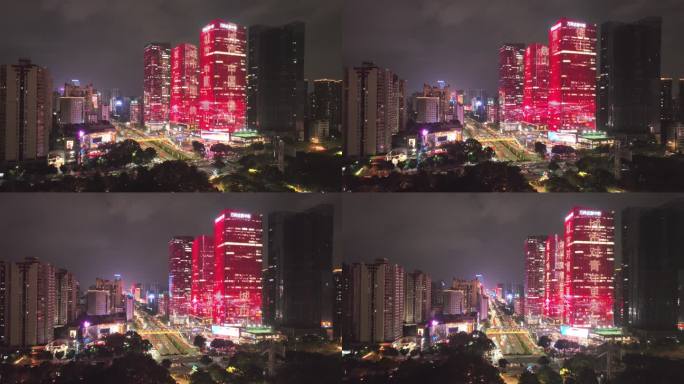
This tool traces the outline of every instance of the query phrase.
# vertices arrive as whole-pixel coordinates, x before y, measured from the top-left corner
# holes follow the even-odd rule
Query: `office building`
[[[213,324],[262,324],[262,283],[263,227],[261,214],[225,210],[215,219],[214,228],[215,269],[214,276],[214,293]]]
[[[52,81],[48,72],[45,68],[32,64],[30,60],[21,59],[18,64],[0,65],[0,163],[19,163],[27,161],[41,161],[47,159],[49,133],[52,127]]]
[[[305,137],[305,119],[307,92],[307,84],[304,79],[305,39],[305,24],[301,22],[293,22],[282,26],[272,27],[258,25],[249,27],[248,40],[248,70],[247,109],[248,126],[261,132],[281,136],[287,136],[302,141]]]
[[[56,317],[55,326],[64,326],[75,321],[79,314],[78,306],[79,296],[79,285],[72,273],[64,269],[57,269],[55,277],[56,297],[56,301],[55,305],[56,309]]]
[[[525,123],[534,125],[540,128],[545,128],[548,123],[548,108],[549,78],[550,69],[549,64],[549,51],[548,46],[534,43],[529,45],[525,50],[524,59],[524,81],[523,104],[523,119]]]
[[[195,128],[197,124],[197,101],[199,93],[199,71],[198,50],[195,45],[185,43],[174,47],[171,51],[171,87],[169,121],[173,124],[189,128]]]
[[[86,311],[87,315],[92,316],[103,316],[111,314],[111,305],[110,301],[111,299],[110,292],[106,290],[96,289],[89,289],[86,294],[86,303],[87,301]]]
[[[565,257],[563,262],[564,270],[564,292],[563,323],[575,327],[593,328],[598,327],[612,327],[614,323],[614,272],[615,268],[614,251],[614,221],[612,212],[575,207],[569,213],[566,217],[564,226],[565,230],[564,237]]]
[[[442,309],[441,313],[444,315],[458,315],[465,314],[470,312],[467,307],[466,301],[465,292],[461,290],[449,289],[445,289],[440,292],[442,299]]]
[[[295,332],[315,333],[332,325],[332,311],[334,296],[334,290],[332,277],[333,265],[333,226],[334,208],[329,205],[320,205],[303,212],[275,212],[270,214],[268,220],[268,253],[264,287],[264,322],[288,331]]]
[[[200,235],[195,238],[192,244],[191,291],[191,301],[192,315],[198,319],[205,322],[210,322],[212,318],[215,261],[214,238],[208,235]]]
[[[543,315],[548,321],[555,322],[559,322],[562,320],[563,308],[564,267],[563,268],[564,252],[564,244],[562,236],[555,234],[547,236],[546,240],[544,260],[544,286]]]
[[[59,120],[61,124],[85,124],[85,99],[82,97],[59,97]]]
[[[171,88],[170,44],[166,43],[150,43],[145,46],[144,53],[144,72],[143,113],[144,123],[148,128],[155,129],[161,128],[169,122],[169,115]]]
[[[98,278],[96,278],[94,289],[108,292],[108,300],[109,308],[107,309],[108,313],[123,313],[125,309],[124,304],[123,283],[119,275],[115,275],[113,280]]]
[[[683,314],[680,289],[684,284],[684,247],[681,242],[681,235],[684,231],[684,203],[680,200],[657,207],[651,208],[628,208],[622,212],[622,248],[621,275],[622,279],[619,283],[622,303],[617,307],[622,309],[622,313],[616,314],[616,320],[620,325],[643,331],[676,331],[679,317]]]
[[[415,98],[417,116],[415,121],[420,124],[429,124],[438,123],[440,120],[440,99],[437,97],[428,97],[423,96]]]
[[[524,90],[525,68],[524,62],[525,52],[525,45],[518,43],[507,43],[500,47],[499,52],[499,106],[500,122],[504,125],[513,124],[517,124],[523,121],[524,117],[523,103],[524,95]]]
[[[169,315],[172,319],[183,320],[189,314],[190,310],[192,279],[192,250],[194,237],[190,236],[174,236],[169,242],[169,293],[170,297],[169,308]]]
[[[246,44],[246,27],[216,19],[205,26],[201,31],[199,56],[200,64],[199,121],[202,137],[209,140],[225,141],[229,139],[231,133],[245,128],[246,122]]]
[[[465,304],[464,313],[477,312],[480,310],[480,305],[481,293],[482,289],[481,282],[477,279],[468,280],[460,279],[453,279],[451,289],[454,290],[462,291],[464,295]]]
[[[659,85],[661,74],[661,33],[662,17],[651,17],[631,23],[609,22],[601,24],[599,43],[599,71],[597,117],[598,128],[611,135],[626,136],[654,134],[660,132],[659,97]]]
[[[550,75],[549,86],[549,131],[595,131],[596,101],[596,26],[588,23],[563,18],[550,29],[549,38]]]

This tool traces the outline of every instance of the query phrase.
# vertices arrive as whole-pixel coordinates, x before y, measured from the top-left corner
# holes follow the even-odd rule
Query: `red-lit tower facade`
[[[544,271],[545,275],[544,280],[545,284],[544,293],[545,297],[544,302],[543,315],[548,321],[560,323],[562,319],[563,307],[563,280],[564,272],[563,268],[564,248],[564,244],[562,236],[555,234],[547,237],[546,242]]]
[[[575,327],[583,327],[588,328],[613,326],[614,278],[614,220],[612,212],[575,207],[570,212],[565,219],[565,227],[564,241],[565,255],[563,263],[564,270],[563,293],[563,323]]]
[[[180,319],[189,315],[192,279],[192,249],[194,237],[188,236],[174,236],[169,242],[169,291],[170,297],[169,308],[170,316],[174,319]]]
[[[596,85],[597,81],[596,66],[596,51],[597,33],[596,25],[566,19],[562,19],[550,29],[549,38],[550,71],[549,92],[549,130],[554,131],[595,131],[596,95]]]
[[[171,52],[171,88],[170,111],[170,122],[177,125],[183,125],[187,127],[194,128],[197,124],[197,101],[199,93],[199,74],[198,51],[196,46],[188,43],[175,46]]]
[[[200,40],[200,71],[199,124],[202,135],[205,139],[224,141],[229,139],[229,134],[245,127],[246,117],[246,28],[238,25],[220,20],[214,20],[202,29]]]
[[[508,43],[501,46],[499,53],[499,88],[500,122],[504,124],[516,124],[522,122],[524,115],[523,111],[524,83],[524,61],[525,45],[520,43]]]
[[[544,299],[545,279],[545,262],[546,244],[547,236],[531,236],[526,239],[525,248],[525,291],[524,310],[525,318],[528,323],[538,323],[542,320]]]
[[[158,128],[169,122],[170,88],[170,44],[166,43],[150,43],[145,46],[144,53],[144,76],[143,111],[144,124],[149,127]]]
[[[192,245],[192,273],[191,296],[191,305],[192,315],[201,320],[206,322],[210,322],[212,318],[212,304],[214,285],[215,262],[214,241],[213,236],[205,235],[196,236]]]
[[[524,94],[523,101],[524,121],[529,124],[535,125],[539,127],[545,127],[548,123],[548,103],[549,81],[549,50],[547,46],[536,43],[528,46],[525,51],[524,63]]]
[[[263,232],[262,223],[262,215],[229,210],[225,210],[215,219],[214,232],[215,266],[214,278],[213,323],[218,324],[261,324],[262,318],[262,250],[263,246],[262,237]]]

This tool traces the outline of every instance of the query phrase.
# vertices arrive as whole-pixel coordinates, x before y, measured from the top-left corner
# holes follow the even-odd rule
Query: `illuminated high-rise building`
[[[214,230],[215,270],[214,274],[213,323],[218,324],[262,324],[262,263],[263,245],[262,238],[263,232],[262,215],[231,210],[225,210],[215,219]]]
[[[410,324],[418,324],[427,322],[431,314],[432,291],[431,293],[432,282],[429,275],[421,271],[416,271],[405,274],[404,291],[404,322]]]
[[[200,68],[199,103],[199,126],[203,137],[210,140],[224,141],[229,139],[230,134],[246,127],[246,27],[216,19],[202,29],[200,40],[200,51],[199,56]]]
[[[500,122],[503,124],[515,124],[523,121],[524,114],[523,110],[525,65],[524,67],[525,45],[518,43],[508,43],[500,47],[499,52],[499,86]]]
[[[548,103],[549,81],[549,51],[548,46],[534,43],[529,45],[525,50],[524,67],[524,91],[523,104],[524,122],[544,128],[548,123]]]
[[[198,51],[196,46],[191,44],[180,44],[172,49],[171,54],[171,85],[170,112],[169,119],[171,123],[192,128],[196,126],[197,118],[197,101],[199,93],[199,76]]]
[[[563,263],[565,250],[562,236],[555,234],[547,237],[546,241],[544,261],[544,291],[543,314],[544,318],[554,322],[559,322],[562,320],[563,306],[563,298],[564,274]]]
[[[0,65],[0,163],[8,162],[12,163],[47,159],[49,135],[52,125],[52,81],[48,72],[45,68],[32,64],[30,60],[21,59],[18,64],[6,65]]]
[[[162,128],[169,120],[169,110],[171,90],[170,85],[171,74],[170,69],[170,44],[166,43],[150,43],[145,46],[144,53],[144,81],[143,106],[144,110],[143,115],[145,125],[151,128]]]
[[[204,235],[196,236],[192,245],[192,270],[191,301],[192,315],[203,321],[210,321],[212,317],[212,310],[214,283],[215,263],[214,240],[212,236]]]
[[[661,35],[662,17],[650,17],[632,23],[606,22],[601,25],[599,43],[599,72],[597,116],[597,127],[611,135],[649,135],[660,131],[659,87],[661,72]]]
[[[595,131],[596,97],[596,29],[595,25],[563,18],[550,28],[549,39],[550,73],[549,88],[549,131]]]
[[[190,236],[174,236],[169,242],[169,290],[170,298],[169,307],[170,317],[177,319],[181,319],[187,316],[190,310],[191,289],[192,283],[192,249],[194,238]]]
[[[8,315],[6,328],[7,342],[10,346],[31,346],[39,344],[46,344],[54,339],[54,328],[57,320],[56,307],[55,267],[49,264],[34,258],[27,258],[17,263],[12,263],[10,267]]]
[[[525,318],[528,323],[537,323],[541,320],[543,313],[545,294],[545,258],[547,250],[547,236],[531,236],[526,239],[525,248],[525,287],[524,308]]]
[[[312,115],[315,120],[324,120],[328,122],[330,132],[337,136],[341,133],[342,105],[342,80],[318,79],[314,81],[314,87],[312,101]]]
[[[565,219],[564,230],[564,239],[565,255],[563,263],[564,270],[563,311],[563,323],[575,327],[584,327],[588,328],[614,326],[614,273],[615,269],[614,254],[614,220],[612,212],[575,207],[570,212]]]

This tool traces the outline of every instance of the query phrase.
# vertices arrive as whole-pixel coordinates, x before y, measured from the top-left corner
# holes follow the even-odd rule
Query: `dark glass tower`
[[[268,222],[268,265],[265,277],[264,321],[287,331],[313,333],[331,325],[334,296],[332,256],[333,228],[333,207],[328,205],[320,205],[304,212],[276,212],[269,215]]]
[[[248,111],[247,116],[249,128],[258,130],[263,133],[288,136],[302,140],[304,139],[304,117],[306,109],[307,86],[304,77],[305,33],[305,24],[301,22],[294,22],[280,27],[255,26],[249,27],[248,48],[248,86],[247,95]]]
[[[601,24],[599,46],[599,80],[597,92],[597,124],[599,129],[613,135],[626,136],[655,134],[659,131],[660,125],[659,109],[661,46],[661,29],[662,19],[658,17],[650,17],[631,23],[609,22]]]
[[[676,331],[678,319],[681,315],[680,298],[684,274],[684,245],[681,241],[681,235],[684,231],[684,201],[677,201],[655,208],[629,208],[624,211],[622,217],[622,228],[623,256],[621,269],[622,279],[621,283],[622,311],[620,318],[621,325],[647,331]]]

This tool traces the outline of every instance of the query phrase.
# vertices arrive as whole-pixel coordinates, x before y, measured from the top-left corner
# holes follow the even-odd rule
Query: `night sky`
[[[96,277],[109,277],[120,272],[127,284],[133,281],[166,283],[168,276],[168,240],[174,235],[212,234],[213,220],[221,209],[231,208],[266,214],[275,210],[298,211],[323,203],[334,204],[336,209],[335,263],[373,260],[379,257],[385,257],[409,270],[419,268],[431,274],[433,278],[449,280],[453,277],[471,277],[482,272],[486,283],[523,281],[523,245],[527,235],[561,233],[565,216],[573,206],[620,211],[626,206],[654,206],[679,198],[683,195],[633,194],[614,195],[600,194],[336,194],[329,195],[243,194],[216,195],[212,194],[53,194],[33,195],[9,194],[0,199],[0,259],[18,260],[26,256],[34,256],[74,272],[84,288],[93,284]]]
[[[16,261],[28,256],[32,256],[74,272],[83,289],[95,283],[95,277],[111,278],[119,272],[127,285],[132,282],[159,283],[165,286],[168,282],[168,242],[173,235],[188,235],[213,234],[213,222],[222,209],[235,209],[264,214],[265,221],[269,212],[303,210],[321,203],[338,205],[339,195],[249,194],[83,194],[12,194],[1,197],[0,203],[0,259]],[[341,247],[337,243],[334,263],[339,264],[341,259]]]
[[[200,29],[213,19],[219,18],[247,26],[255,24],[279,25],[298,20],[305,22],[307,30],[305,76],[310,79],[325,77],[339,78],[341,71],[341,0],[229,0],[26,0],[10,0],[3,6],[0,27],[0,63],[15,63],[19,57],[29,57],[36,63],[49,68],[52,72],[56,88],[67,79],[79,79],[83,83],[93,82],[97,89],[119,88],[124,95],[137,96],[142,95],[143,61],[143,49],[145,44],[152,41],[167,41],[173,44],[184,42],[199,44]]]
[[[663,16],[662,73],[672,77],[684,77],[684,52],[682,48],[684,33],[684,0],[494,0],[481,1],[463,0],[346,0],[344,15],[344,59],[346,65],[357,65],[364,60],[370,60],[381,66],[389,68],[408,81],[408,93],[421,89],[424,82],[433,83],[442,79],[459,89],[484,88],[493,93],[497,86],[498,47],[504,42],[539,42],[548,44],[548,29],[562,16],[599,24],[609,20],[632,21],[648,16]]]

